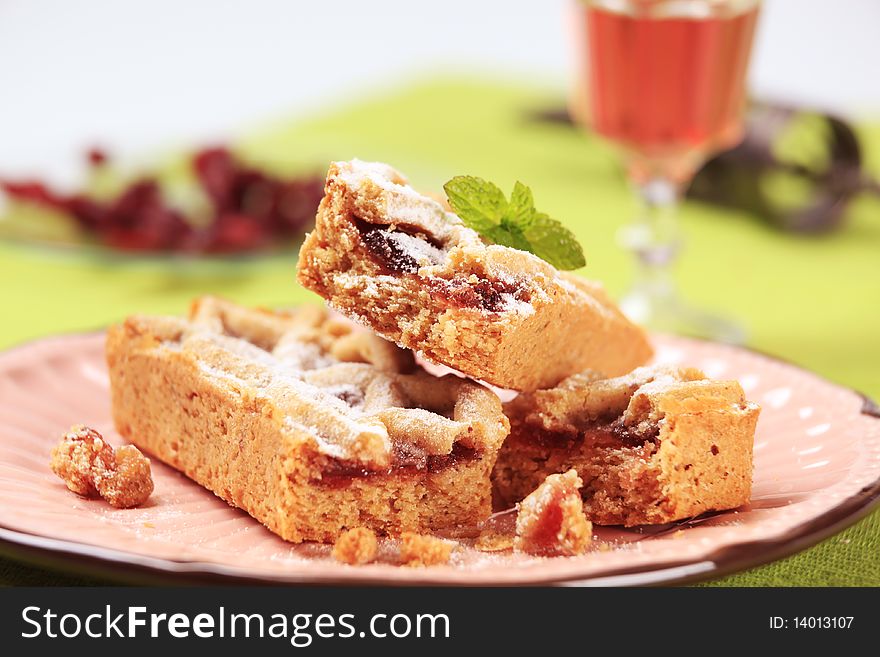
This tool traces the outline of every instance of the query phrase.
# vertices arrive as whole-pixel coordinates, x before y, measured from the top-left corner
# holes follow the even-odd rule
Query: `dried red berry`
[[[267,235],[258,222],[249,216],[241,214],[226,214],[220,216],[211,229],[211,237],[207,249],[213,252],[231,252],[252,250],[267,242]]]
[[[196,153],[192,160],[195,173],[204,190],[218,210],[231,209],[234,205],[233,200],[236,172],[232,156],[226,148],[209,148]]]
[[[98,167],[107,164],[109,158],[106,152],[102,148],[94,147],[87,151],[86,156],[89,164],[94,167]]]
[[[67,214],[83,229],[111,247],[127,250],[150,251],[221,252],[229,253],[256,250],[301,233],[312,222],[324,190],[321,178],[311,177],[283,180],[238,162],[226,147],[210,147],[193,154],[192,165],[198,183],[211,203],[211,223],[197,230],[182,213],[167,202],[157,181],[148,177],[133,182],[117,197],[110,201],[100,201],[83,194],[67,195],[56,193],[39,181],[16,182],[0,181],[0,186],[10,197],[51,207]],[[90,163],[99,167],[107,162],[106,151],[94,148],[86,153]]]

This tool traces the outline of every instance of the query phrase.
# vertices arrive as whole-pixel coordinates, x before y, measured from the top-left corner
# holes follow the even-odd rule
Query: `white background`
[[[111,145],[116,153],[130,156],[180,142],[193,144],[226,136],[270,116],[312,112],[323,104],[400,82],[426,72],[449,71],[485,72],[564,85],[571,67],[565,24],[570,0],[444,0],[440,3],[409,0],[237,0],[0,0],[0,176],[47,175],[62,182],[73,178],[83,146],[96,142]],[[805,102],[850,113],[880,113],[880,0],[766,0],[753,61],[751,86],[757,95]]]

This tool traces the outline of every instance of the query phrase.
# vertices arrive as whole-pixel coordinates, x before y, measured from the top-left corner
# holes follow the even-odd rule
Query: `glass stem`
[[[644,322],[665,304],[674,305],[677,301],[677,291],[673,280],[672,267],[682,248],[682,241],[677,212],[681,188],[677,183],[665,178],[652,178],[636,186],[641,205],[638,219],[621,231],[621,242],[636,256],[637,273],[632,292],[622,302],[623,310],[635,321]]]

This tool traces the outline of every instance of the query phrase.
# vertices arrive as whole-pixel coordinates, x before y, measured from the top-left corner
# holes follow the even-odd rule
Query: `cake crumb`
[[[592,541],[592,524],[585,516],[579,489],[584,485],[575,468],[565,473],[549,475],[542,484],[524,499],[520,505],[516,525],[515,550],[539,556],[571,556],[583,553]]]
[[[358,527],[343,532],[335,542],[331,555],[338,561],[352,565],[361,565],[369,563],[375,560],[377,553],[377,536],[370,528]]]
[[[512,535],[503,533],[490,529],[483,531],[477,539],[474,546],[476,550],[484,552],[496,552],[508,550],[513,547],[514,538]]]
[[[130,508],[143,504],[154,490],[149,460],[135,446],[125,445],[116,450],[106,441],[100,433],[84,425],[73,425],[51,452],[50,466],[53,472],[60,477],[71,491],[85,497],[100,496],[115,508]]]
[[[413,567],[421,567],[444,564],[448,562],[454,545],[452,542],[427,535],[410,532],[403,532],[400,539],[400,558],[402,565]]]

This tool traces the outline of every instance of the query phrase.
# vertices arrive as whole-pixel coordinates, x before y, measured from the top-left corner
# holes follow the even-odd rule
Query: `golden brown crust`
[[[361,565],[369,563],[375,560],[377,554],[378,546],[376,534],[371,529],[360,527],[345,531],[337,538],[332,551],[332,556],[338,561],[351,565]]]
[[[585,515],[579,490],[583,483],[576,470],[572,469],[563,474],[551,474],[519,504],[516,526],[516,534],[513,545],[515,550],[539,556],[573,556],[585,552],[592,540],[592,525]]]
[[[412,532],[404,532],[400,538],[400,557],[401,565],[412,567],[423,567],[446,564],[449,560],[455,544],[451,541],[427,535],[423,535]]]
[[[192,322],[232,336],[243,337],[249,342],[265,350],[282,351],[285,358],[297,358],[299,367],[310,367],[317,356],[323,354],[339,362],[368,363],[382,371],[404,373],[415,370],[415,362],[411,352],[367,331],[359,330],[348,320],[331,314],[324,308],[316,306],[302,306],[294,310],[282,311],[243,307],[218,297],[205,296],[195,299],[191,304],[189,316]]]
[[[511,434],[500,453],[493,476],[497,504],[510,505],[523,498],[549,474],[574,468],[586,484],[581,490],[587,515],[595,524],[637,525],[666,523],[691,517],[709,511],[735,508],[748,502],[751,488],[753,440],[760,407],[746,400],[738,382],[709,380],[697,369],[639,368],[627,376],[604,380],[587,373],[564,381],[556,388],[522,395],[504,406],[512,424]]]
[[[74,425],[52,450],[50,464],[51,470],[64,481],[69,490],[86,497],[100,496],[112,506],[119,508],[129,508],[141,505],[149,498],[154,489],[149,460],[133,445],[120,446],[116,451],[97,431],[83,425]]]
[[[553,385],[564,377],[589,367],[612,375],[621,374],[645,362],[653,353],[644,332],[626,319],[597,284],[559,272],[532,254],[497,245],[485,246],[477,235],[439,204],[409,189],[401,175],[384,165],[355,162],[331,164],[314,231],[308,235],[299,254],[298,281],[328,300],[333,307],[400,345],[423,353],[429,359],[504,388],[527,390]]]
[[[509,426],[495,393],[463,379],[379,370],[379,362],[400,369],[402,362],[381,349],[356,351],[359,362],[340,362],[333,354],[340,340],[352,340],[357,329],[348,322],[309,308],[302,314],[255,312],[212,299],[194,305],[193,320],[169,318],[132,318],[108,331],[107,350],[115,424],[120,433],[236,506],[242,508],[287,540],[333,542],[346,528],[363,527],[394,536],[405,530],[425,531],[478,523],[491,513],[489,473]],[[206,308],[220,304],[223,309],[207,313]],[[408,432],[417,423],[419,435]]]

